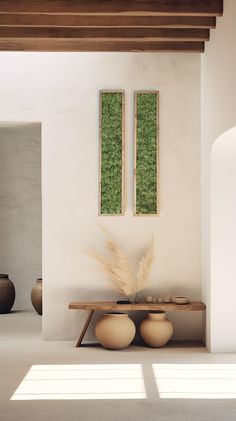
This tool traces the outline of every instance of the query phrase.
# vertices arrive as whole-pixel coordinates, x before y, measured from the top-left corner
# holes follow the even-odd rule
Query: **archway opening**
[[[210,305],[210,315],[211,321],[210,325],[211,347],[212,352],[236,352],[236,336],[233,334],[234,324],[236,320],[236,308],[235,304],[236,288],[236,127],[233,127],[217,138],[212,147],[211,160],[211,266]]]

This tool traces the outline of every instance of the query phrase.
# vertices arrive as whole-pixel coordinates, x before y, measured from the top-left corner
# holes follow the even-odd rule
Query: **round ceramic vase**
[[[15,288],[13,283],[9,278],[9,276],[4,274],[0,274],[0,314],[2,314],[9,313],[14,304],[15,300]]]
[[[35,285],[33,287],[31,293],[31,301],[34,308],[39,315],[42,315],[42,278],[38,278]]]
[[[107,313],[109,314],[104,314],[102,318],[98,321],[96,325],[95,330],[96,337],[100,344],[105,348],[115,350],[123,349],[128,347],[134,338],[136,330],[134,322],[129,318],[127,314],[123,313]]]
[[[141,324],[140,328],[140,332],[143,339],[146,344],[151,347],[161,347],[165,345],[171,339],[173,332],[173,326],[171,322],[167,318],[166,320],[166,315],[164,311],[153,311],[148,314],[148,318],[144,320]]]

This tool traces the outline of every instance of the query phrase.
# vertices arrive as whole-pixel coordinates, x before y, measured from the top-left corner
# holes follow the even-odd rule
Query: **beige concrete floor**
[[[109,351],[96,346],[86,346],[76,350],[73,342],[46,342],[41,340],[41,318],[32,312],[14,312],[8,315],[0,315],[0,421],[38,421],[47,420],[60,421],[76,419],[82,421],[118,421],[122,420],[129,421],[137,420],[180,421],[236,421],[236,399],[222,399],[225,390],[223,386],[221,399],[161,399],[153,375],[152,364],[167,365],[178,367],[188,364],[216,367],[227,364],[229,368],[227,375],[231,376],[230,382],[235,381],[234,371],[235,367],[228,364],[236,364],[236,355],[217,355],[209,354],[203,346],[186,344],[182,345],[171,345],[161,349],[152,349],[141,346],[134,346],[122,351]],[[72,365],[70,364],[88,365],[127,364],[131,365],[142,364],[146,394],[146,399],[127,399],[53,400],[11,400],[11,398],[32,365],[46,365]]]

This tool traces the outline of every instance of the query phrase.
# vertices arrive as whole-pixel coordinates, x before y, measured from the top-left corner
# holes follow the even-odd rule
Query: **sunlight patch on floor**
[[[100,399],[145,399],[146,395],[142,368],[141,364],[102,364],[96,365],[91,364],[87,365],[33,365],[13,395],[11,400],[77,400]]]
[[[236,364],[153,364],[153,368],[158,394],[160,398],[171,399],[236,399]]]

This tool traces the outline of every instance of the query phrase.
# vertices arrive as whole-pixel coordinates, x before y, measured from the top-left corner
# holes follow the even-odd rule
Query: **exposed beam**
[[[53,40],[45,39],[35,40],[23,39],[0,39],[0,51],[66,51],[95,51],[93,52],[102,51],[109,51],[146,52],[156,52],[160,51],[165,52],[197,52],[195,53],[204,52],[204,42],[162,42],[144,41],[146,42],[138,41],[100,41],[94,40],[90,41],[84,40],[69,40],[51,39]]]
[[[150,28],[148,27],[163,28],[215,28],[216,24],[216,17],[194,16],[121,16],[77,15],[61,15],[39,14],[14,14],[0,14],[0,26],[22,26],[45,27],[134,27],[136,28],[141,27]]]
[[[209,29],[193,29],[147,28],[70,28],[42,28],[38,27],[34,28],[28,27],[12,27],[10,28],[0,27],[0,38],[39,38],[43,40],[46,39],[62,39],[66,40],[77,39],[98,39],[115,40],[130,39],[144,41],[148,39],[154,41],[209,41]]]
[[[127,0],[60,0],[9,0],[0,0],[0,13],[49,13],[64,14],[68,13],[83,14],[115,14],[117,13],[127,15],[181,15],[190,16],[195,15],[208,16],[218,16],[223,14],[223,0]]]

